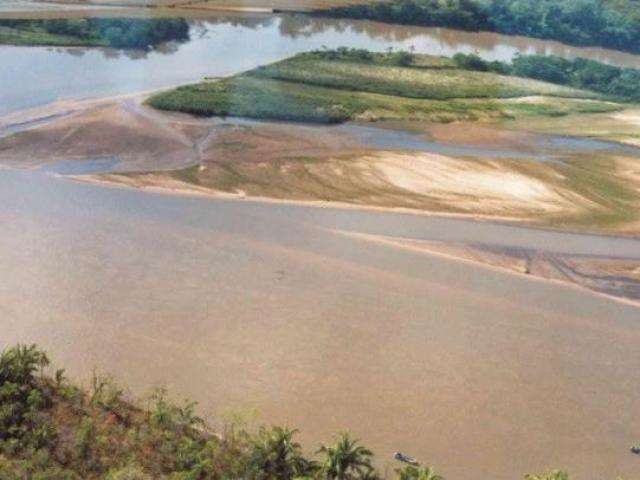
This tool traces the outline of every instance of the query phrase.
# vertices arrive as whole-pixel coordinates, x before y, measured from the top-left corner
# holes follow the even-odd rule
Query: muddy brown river
[[[375,242],[348,233],[455,242],[475,242],[507,248],[522,248],[577,255],[616,255],[640,260],[640,239],[555,232],[470,220],[354,210],[342,210],[169,195],[80,184],[49,171],[0,171],[0,348],[18,342],[37,342],[76,379],[86,381],[94,368],[114,375],[140,397],[156,386],[167,386],[175,397],[194,398],[216,426],[232,413],[259,412],[255,423],[287,424],[301,429],[301,439],[311,451],[338,431],[350,430],[377,453],[380,465],[392,472],[391,454],[398,450],[417,457],[451,479],[518,479],[525,473],[566,467],[575,479],[636,478],[640,462],[628,449],[640,439],[637,414],[640,410],[640,308],[574,287]],[[210,76],[229,75],[312,48],[346,46],[383,50],[390,46],[443,55],[472,51],[492,59],[508,59],[518,52],[553,53],[569,57],[580,55],[621,65],[640,66],[639,56],[512,37],[288,16],[242,16],[192,22],[192,41],[147,54],[83,49],[0,47],[0,114],[68,98],[92,98],[157,89]],[[413,138],[385,136],[360,128],[356,133],[379,142],[418,142]]]
[[[486,223],[395,214],[310,208],[173,196],[77,184],[41,173],[5,171],[0,173],[0,237],[2,345],[37,341],[76,378],[87,379],[94,367],[113,373],[137,395],[166,384],[175,395],[197,399],[205,413],[219,423],[229,411],[260,412],[256,421],[300,426],[302,438],[310,448],[347,428],[376,450],[384,466],[396,450],[407,451],[436,466],[448,478],[520,479],[522,473],[556,467],[568,468],[578,478],[633,477],[639,462],[627,449],[639,436],[634,414],[639,410],[640,309],[574,288],[360,240],[338,232],[345,231],[433,239],[495,240],[504,245],[535,246],[578,253],[620,252],[640,257],[640,241],[552,232]]]

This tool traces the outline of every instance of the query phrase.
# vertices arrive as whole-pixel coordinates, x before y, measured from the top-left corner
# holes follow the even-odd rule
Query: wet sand
[[[339,430],[349,429],[377,451],[383,463],[397,450],[410,452],[451,478],[487,477],[504,480],[553,467],[568,468],[575,478],[633,477],[638,461],[627,449],[638,439],[633,416],[638,409],[640,325],[637,308],[610,301],[584,291],[348,237],[328,230],[400,235],[411,238],[483,240],[579,253],[640,252],[638,241],[549,232],[454,220],[196,199],[79,185],[30,172],[0,172],[0,217],[3,222],[0,249],[3,277],[0,293],[4,345],[19,341],[40,343],[77,378],[87,378],[94,366],[115,374],[140,394],[157,384],[165,384],[177,395],[197,399],[206,413],[219,422],[224,411],[259,409],[261,421],[297,425],[310,448]]]
[[[524,222],[538,225],[606,232],[638,233],[633,206],[640,204],[640,148],[591,138],[572,137],[505,130],[495,123],[456,123],[445,126],[420,122],[423,133],[352,123],[335,126],[324,126],[252,121],[241,119],[198,118],[182,114],[159,112],[141,104],[145,96],[131,96],[117,99],[85,102],[65,102],[39,110],[12,114],[0,119],[0,164],[20,168],[41,168],[68,175],[89,175],[84,180],[193,193],[301,202],[322,202],[343,205],[461,214]],[[597,189],[590,181],[595,176],[609,188]]]

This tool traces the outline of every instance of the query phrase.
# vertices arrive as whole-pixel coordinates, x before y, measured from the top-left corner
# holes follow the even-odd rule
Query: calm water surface
[[[557,43],[485,33],[462,32],[437,28],[421,28],[385,25],[373,22],[307,18],[303,16],[287,15],[283,16],[234,16],[201,21],[192,21],[191,41],[181,45],[169,44],[152,53],[119,51],[103,49],[25,47],[0,46],[0,114],[19,109],[39,106],[60,99],[101,97],[157,89],[199,80],[206,76],[226,76],[282,59],[296,53],[322,47],[350,46],[382,51],[390,47],[407,49],[413,46],[418,53],[450,56],[458,52],[477,53],[488,59],[510,60],[517,52],[536,53],[552,53],[568,57],[583,56],[620,65],[640,66],[640,57],[601,49],[568,47]]]
[[[156,385],[167,385],[173,394],[199,400],[201,410],[216,422],[228,411],[260,411],[259,421],[296,425],[309,448],[330,440],[333,432],[349,429],[377,452],[383,465],[397,449],[418,456],[449,477],[509,480],[552,467],[568,468],[577,478],[634,477],[638,461],[627,449],[638,439],[634,415],[640,408],[640,377],[634,373],[640,364],[640,310],[572,288],[373,243],[335,233],[335,229],[445,240],[463,239],[574,252],[640,255],[640,241],[558,233],[465,221],[392,214],[297,207],[182,197],[80,185],[40,173],[0,171],[0,331],[0,347],[17,342],[38,342],[75,378],[88,379],[94,366],[114,374],[140,396]]]

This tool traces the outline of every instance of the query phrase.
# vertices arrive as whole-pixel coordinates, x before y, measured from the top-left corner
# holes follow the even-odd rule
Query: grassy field
[[[252,76],[339,89],[367,92],[411,98],[443,100],[457,98],[507,98],[538,95],[579,98],[594,98],[595,94],[533,80],[497,75],[493,73],[465,70],[459,69],[449,64],[448,60],[421,56],[407,56],[405,62],[412,62],[406,65],[394,65],[382,55],[374,56],[367,62],[326,58],[321,54],[302,54],[285,61],[258,68],[248,74]],[[413,58],[418,58],[418,63],[414,65]]]
[[[378,54],[362,51],[350,51],[344,54],[335,51],[306,53],[223,80],[180,87],[151,97],[147,103],[156,108],[207,116],[241,116],[254,118],[325,123],[336,123],[348,120],[409,119],[448,122],[446,121],[533,115],[549,115],[554,116],[583,111],[612,111],[621,108],[617,104],[601,101],[597,94],[538,81],[489,73],[459,69],[449,59],[400,53]],[[504,100],[538,96],[536,104]]]

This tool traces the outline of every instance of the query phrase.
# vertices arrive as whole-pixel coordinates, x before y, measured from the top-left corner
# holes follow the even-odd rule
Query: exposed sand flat
[[[635,126],[640,127],[640,110],[628,110],[623,112],[612,114],[612,118]]]
[[[640,159],[618,158],[616,160],[616,166],[620,175],[626,178],[639,188],[640,188]]]
[[[445,258],[456,259],[473,262],[495,268],[537,278],[581,287],[640,307],[640,260],[613,256],[577,255],[560,254],[550,251],[508,247],[469,242],[449,242],[417,240],[387,236],[361,234],[350,232],[339,232],[346,235],[378,243],[397,246],[412,251],[439,255]]]
[[[47,121],[51,116],[42,118],[39,123],[37,119],[26,120],[25,129],[16,134],[0,139],[0,161],[10,165],[23,166],[35,166],[62,160],[86,160],[98,157],[118,157],[124,168],[131,169],[150,167],[161,170],[178,168],[196,162],[196,154],[193,148],[193,140],[178,129],[170,128],[163,124],[152,121],[143,116],[127,110],[122,103],[101,103],[94,104],[90,102],[88,107],[83,108],[79,114],[77,107],[64,108],[64,104],[51,110],[54,121]],[[54,118],[59,111],[62,118]]]
[[[284,201],[323,202],[383,208],[413,209],[418,211],[465,214],[547,224],[598,227],[601,216],[603,230],[632,232],[637,221],[632,205],[639,203],[640,181],[637,159],[617,154],[586,155],[579,150],[562,150],[563,143],[550,147],[544,135],[505,131],[488,124],[478,125],[430,126],[429,134],[447,147],[462,141],[465,146],[457,155],[436,153],[439,144],[421,143],[417,136],[406,137],[391,130],[361,129],[356,125],[326,127],[269,122],[197,118],[188,115],[159,112],[141,105],[141,97],[133,97],[91,102],[62,102],[39,111],[13,114],[0,121],[0,162],[8,166],[35,167],[64,161],[67,174],[74,161],[83,174],[114,173],[104,180],[147,188],[177,189]],[[537,145],[550,155],[556,155],[562,162],[541,161],[534,156]],[[98,159],[113,159],[109,163],[92,172],[90,164]],[[490,157],[503,149],[523,158]],[[380,145],[370,143],[371,136],[386,139]],[[609,182],[592,184],[593,175]],[[418,150],[407,151],[402,148],[416,145]]]
[[[406,191],[430,197],[467,211],[525,213],[544,212],[549,213],[568,212],[579,209],[580,198],[535,178],[510,170],[507,163],[496,161],[466,160],[432,154],[383,153],[373,156],[366,156],[359,160],[360,168],[369,169],[369,176],[380,176],[390,184]],[[590,203],[583,198],[582,203]]]

